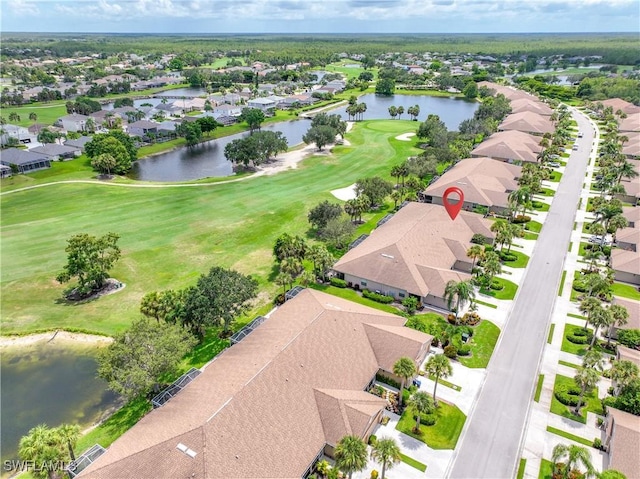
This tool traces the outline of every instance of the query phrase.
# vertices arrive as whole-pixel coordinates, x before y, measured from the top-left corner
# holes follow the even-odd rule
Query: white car
[[[575,144],[572,146],[572,150],[574,151],[577,151],[579,147],[577,144]]]
[[[583,137],[583,133],[582,132],[578,132],[578,138],[582,138]]]
[[[548,166],[553,167],[560,167],[561,165],[560,163],[556,162],[547,162]]]

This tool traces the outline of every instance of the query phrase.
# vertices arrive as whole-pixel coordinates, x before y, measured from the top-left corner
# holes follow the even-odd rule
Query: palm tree
[[[491,225],[490,230],[496,234],[495,243],[502,247],[507,241],[508,235],[509,235],[508,230],[508,222],[502,219],[498,219]]]
[[[507,252],[510,252],[514,237],[520,238],[524,236],[524,231],[521,225],[513,223],[509,223],[506,232],[506,242],[508,246]]]
[[[588,350],[583,357],[582,364],[583,368],[589,368],[594,369],[601,372],[604,370],[604,358],[601,352],[594,350]]]
[[[591,462],[591,457],[588,449],[582,446],[572,445],[558,444],[553,448],[552,455],[552,462],[554,462],[557,472],[561,472],[561,477],[564,479],[568,479],[573,471],[577,469],[581,466],[586,468],[585,477],[594,477],[595,471]],[[562,470],[559,470],[559,462],[562,462],[564,466]]]
[[[395,363],[393,367],[393,373],[397,376],[401,378],[401,387],[400,387],[398,404],[401,406],[403,401],[403,391],[407,380],[415,375],[417,371],[415,363],[411,358],[405,356],[398,359]]]
[[[629,313],[627,309],[623,306],[618,304],[614,304],[609,307],[609,311],[612,317],[612,321],[610,325],[609,330],[607,334],[607,348],[610,346],[610,342],[614,327],[618,327],[622,326],[626,324],[629,317]]]
[[[600,293],[605,293],[609,291],[610,287],[609,282],[598,273],[592,273],[585,276],[585,283],[587,287],[587,296],[593,296],[597,295]]]
[[[466,253],[467,257],[472,258],[472,271],[475,266],[477,260],[482,260],[485,255],[485,251],[483,246],[479,245],[473,245],[468,249]]]
[[[476,292],[471,280],[461,281],[457,282],[454,280],[450,280],[445,287],[445,298],[447,302],[447,306],[451,311],[454,301],[456,305],[455,312],[456,323],[458,323],[459,315],[460,311],[463,309],[467,302],[473,302]]]
[[[613,324],[613,317],[609,309],[604,308],[600,305],[593,310],[591,315],[589,321],[594,328],[593,336],[590,344],[589,349],[591,349],[595,343],[597,336],[598,331],[602,326],[602,328],[609,327]]]
[[[640,370],[637,365],[630,361],[626,360],[618,360],[613,362],[610,372],[610,377],[615,383],[617,392],[638,378],[640,374]]]
[[[634,166],[628,161],[625,161],[619,165],[615,168],[617,175],[617,183],[620,183],[623,177],[629,179],[637,178],[638,174],[635,170]]]
[[[395,439],[391,438],[380,438],[372,445],[371,458],[380,463],[382,463],[382,468],[381,479],[385,479],[386,468],[390,469],[401,460],[401,451]]]
[[[516,190],[512,191],[508,196],[508,201],[511,206],[511,204],[515,205],[514,211],[517,216],[518,206],[522,206],[522,214],[525,215],[527,207],[531,202],[533,198],[533,195],[530,186],[522,186]]]
[[[390,106],[388,109],[388,111],[392,119],[395,119],[398,113],[397,112],[397,107],[395,106]]]
[[[349,479],[351,479],[354,472],[363,470],[367,464],[367,446],[360,437],[352,435],[348,435],[340,439],[335,449],[335,454],[336,466],[343,472],[348,474]]]
[[[591,315],[596,308],[601,307],[601,302],[596,298],[589,296],[582,300],[579,306],[579,310],[587,317],[584,328],[585,332],[587,330],[589,322]]]
[[[56,429],[48,428],[44,423],[31,429],[28,434],[20,439],[18,454],[22,461],[32,461],[36,464],[42,464],[50,462],[62,461],[65,455],[64,444]],[[53,478],[55,472],[52,467],[50,470],[36,468],[31,471],[32,475],[39,479]]]
[[[78,425],[64,424],[57,428],[58,433],[59,433],[62,440],[66,442],[70,457],[72,461],[76,460],[73,448],[80,436],[80,428]]]
[[[621,214],[617,214],[611,218],[608,222],[608,227],[607,231],[612,234],[613,238],[613,242],[616,242],[616,235],[618,230],[624,228],[628,227],[629,224],[627,219]]]
[[[577,416],[580,416],[580,411],[584,395],[588,390],[592,390],[597,384],[600,378],[598,373],[594,368],[579,367],[574,377],[574,381],[580,389],[580,393],[578,398],[578,402],[573,413]]]
[[[393,178],[397,178],[396,181],[396,189],[399,185],[399,179],[401,175],[400,166],[401,165],[396,165],[391,168],[390,174]]]
[[[416,425],[413,431],[418,435],[420,431],[421,414],[431,414],[435,412],[436,406],[433,399],[426,392],[422,391],[417,391],[411,396],[410,401],[410,406],[412,411],[416,413]]]
[[[405,111],[403,106],[399,106],[398,108],[397,106],[397,111],[398,119],[400,119],[401,115],[404,114]]]
[[[489,288],[494,277],[502,272],[502,266],[499,255],[494,251],[490,251],[485,254],[485,257],[482,263],[483,272],[486,277],[487,283],[487,288]]]
[[[428,376],[435,376],[435,383],[433,393],[433,397],[436,407],[438,403],[436,393],[438,383],[441,378],[445,379],[453,373],[453,369],[449,359],[443,354],[430,356],[425,365],[425,371]]]
[[[598,272],[598,263],[604,256],[603,252],[597,249],[593,248],[590,250],[586,251],[584,255],[584,259],[589,262],[589,272]]]

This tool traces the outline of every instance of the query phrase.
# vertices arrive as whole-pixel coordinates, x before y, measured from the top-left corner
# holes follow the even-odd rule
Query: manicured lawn
[[[538,479],[552,479],[554,466],[553,462],[549,461],[545,459],[541,459],[541,464]]]
[[[485,302],[477,299],[474,299],[475,303],[489,307],[493,309],[497,309],[497,305],[490,303]]]
[[[506,266],[513,268],[526,268],[530,257],[523,253],[510,249],[512,250],[508,253],[516,256],[516,260],[512,261],[505,261],[502,263]]]
[[[550,344],[552,343],[553,336],[555,328],[555,323],[552,323],[550,326],[549,332],[548,334],[547,343]]]
[[[383,120],[358,123],[346,137],[356,148],[348,148],[338,156],[311,157],[300,164],[298,169],[235,183],[216,184],[189,188],[136,188],[105,186],[98,184],[60,184],[0,196],[2,236],[1,287],[2,298],[1,310],[3,333],[27,332],[40,329],[79,328],[109,335],[122,330],[138,315],[139,301],[145,293],[156,290],[183,288],[194,284],[198,276],[216,265],[233,268],[256,277],[261,285],[260,306],[269,302],[279,288],[273,282],[273,242],[282,232],[306,236],[310,228],[306,217],[309,209],[324,200],[336,201],[329,191],[351,184],[361,177],[379,175],[388,178],[390,166],[419,151],[406,142],[395,140],[395,136],[406,131],[409,121]],[[53,280],[66,261],[65,248],[68,237],[78,233],[103,234],[111,231],[119,234],[122,257],[111,275],[127,285],[122,291],[95,301],[72,306],[60,301],[64,287]]]
[[[474,328],[474,334],[468,343],[471,347],[471,356],[462,356],[458,358],[461,364],[467,367],[474,368],[486,368],[488,364],[500,334],[500,329],[493,323],[485,319],[479,325]]]
[[[311,284],[310,287],[314,289],[328,293],[372,308],[377,309],[394,314],[400,314],[400,310],[390,305],[377,302],[364,297],[359,294],[354,290],[349,288],[339,288],[334,286],[321,284]]]
[[[397,425],[396,429],[425,443],[433,449],[454,449],[456,445],[464,424],[466,417],[458,407],[440,400],[438,409],[435,414],[437,418],[436,423],[432,426],[421,425],[419,435],[413,432],[415,421],[412,414],[409,409],[406,409]]]
[[[523,479],[525,471],[527,459],[521,458],[519,462],[519,465],[517,473],[516,479]]]
[[[510,281],[506,280],[502,278],[496,278],[493,280],[497,281],[502,286],[501,290],[493,290],[480,289],[480,293],[493,297],[500,300],[510,300],[514,299],[518,286],[514,283]]]
[[[563,291],[566,278],[567,271],[565,270],[563,270],[559,287],[558,296],[562,296]]]
[[[563,174],[557,171],[552,171],[554,172],[551,172],[549,177],[549,181],[554,182],[560,182]]]
[[[585,316],[572,313],[567,313],[567,316],[570,317],[582,320],[586,320],[587,318]]]
[[[535,402],[539,402],[540,397],[542,390],[544,378],[544,374],[539,374],[535,392],[534,396],[534,400]]]
[[[424,464],[402,453],[400,453],[401,460],[405,463],[418,470],[422,472],[425,472],[427,468],[428,467]]]
[[[601,402],[598,396],[597,386],[591,392],[584,395],[583,402],[580,412],[580,417],[573,414],[574,406],[566,406],[556,399],[555,394],[552,396],[551,409],[552,413],[586,424],[587,411],[600,415],[604,415]],[[560,375],[556,375],[554,386],[554,393],[558,387],[563,386],[569,387],[575,385],[573,378]]]
[[[542,227],[542,223],[532,220],[525,224],[525,230],[531,232],[538,233],[541,231]],[[525,239],[527,239],[526,236]]]
[[[552,197],[555,195],[555,191],[553,189],[547,188],[542,188],[539,194],[543,196]]]
[[[615,282],[611,287],[612,295],[640,301],[640,292],[637,287],[632,285],[621,283]]]
[[[557,435],[573,441],[590,447],[593,445],[593,441],[591,441],[564,431],[547,425],[547,431]]]
[[[453,389],[457,391],[461,391],[462,387],[449,382],[441,378],[438,382],[438,385],[440,385]],[[429,377],[430,380],[435,381],[435,376],[431,375]]]
[[[525,234],[523,238],[526,240],[537,240],[538,238],[538,234],[533,232],[525,231]]]
[[[540,201],[534,201],[533,204],[533,209],[537,211],[545,212],[549,210],[550,206],[550,205],[544,202]]]
[[[561,350],[567,352],[581,356],[585,354],[588,348],[588,344],[577,344],[570,342],[567,338],[568,335],[573,334],[577,330],[583,329],[583,326],[581,326],[570,324],[566,324],[564,330],[562,343]],[[597,343],[594,345],[594,349],[598,350],[605,353],[607,352],[600,348]],[[594,331],[590,328],[586,329],[590,335]]]

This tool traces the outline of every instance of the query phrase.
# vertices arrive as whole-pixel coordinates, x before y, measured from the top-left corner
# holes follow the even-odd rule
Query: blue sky
[[[0,0],[1,31],[62,32],[211,33],[380,33],[563,32],[637,32],[640,28],[640,0]]]

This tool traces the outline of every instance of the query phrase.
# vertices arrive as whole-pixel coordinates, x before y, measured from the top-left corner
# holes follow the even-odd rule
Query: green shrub
[[[573,335],[578,336],[585,336],[585,337],[589,335],[589,331],[584,329],[576,329],[573,333]]]
[[[368,443],[370,445],[375,445],[377,441],[377,436],[372,434],[369,438]]]
[[[526,215],[517,215],[512,221],[513,223],[520,224],[529,222],[531,219],[531,217]]]
[[[401,386],[399,382],[380,373],[376,373],[376,380],[384,384],[386,384],[393,387],[397,389],[400,389],[400,385]]]
[[[504,287],[498,280],[494,279],[493,279],[491,283],[490,288],[493,290],[499,291],[503,289],[504,289]]]
[[[563,385],[562,386],[558,386],[554,392],[554,395],[559,402],[567,406],[577,406],[578,402],[578,397],[580,393],[580,388],[573,386],[568,387]]]
[[[597,449],[602,449],[602,442],[600,438],[595,438],[593,442],[593,447]]]
[[[333,286],[340,288],[346,288],[347,284],[348,283],[344,280],[334,277],[333,276],[330,280],[330,284]]]
[[[437,419],[435,414],[422,414],[421,417],[421,422],[420,420],[421,425],[430,426],[436,425],[435,424]],[[417,422],[417,414],[413,414],[413,420]]]
[[[370,290],[365,289],[362,293],[364,297],[380,303],[387,304],[391,303],[395,300],[394,299],[393,297],[373,292],[369,291]]]
[[[625,346],[634,349],[640,346],[640,329],[629,329],[625,330],[618,330],[618,341]]]
[[[456,346],[452,344],[448,344],[444,349],[444,355],[449,358],[452,359],[456,357],[458,352]]]
[[[573,289],[578,292],[583,292],[581,293],[587,292],[587,288],[586,283],[583,279],[575,279],[573,283]]]
[[[466,356],[470,355],[471,351],[471,349],[469,345],[465,344],[459,348],[457,353],[459,357],[460,356]]]
[[[485,237],[481,234],[477,233],[472,236],[471,243],[482,245],[485,243]]]
[[[372,470],[370,474],[370,479],[378,479],[379,475],[377,470]]]
[[[590,343],[591,339],[591,335],[585,335],[567,334],[566,337],[569,342],[576,344],[586,344]]]
[[[515,261],[518,259],[516,254],[510,252],[506,252],[500,251],[499,256],[501,260],[506,262]]]

